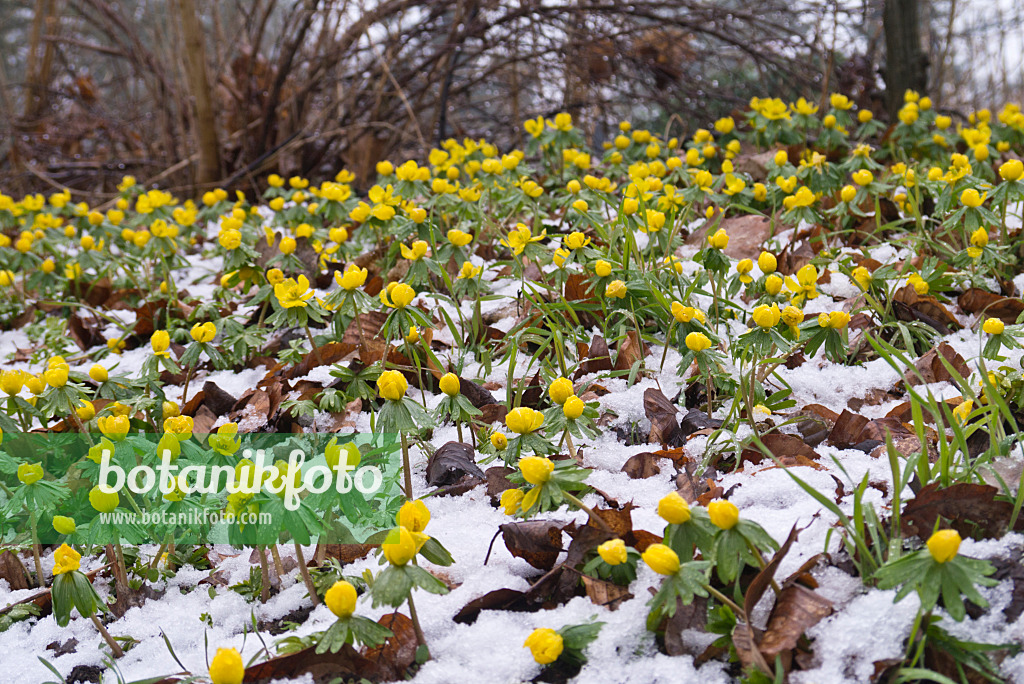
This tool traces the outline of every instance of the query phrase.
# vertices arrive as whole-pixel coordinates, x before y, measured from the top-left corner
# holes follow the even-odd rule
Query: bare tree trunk
[[[218,140],[212,94],[207,75],[205,43],[203,31],[197,12],[194,0],[177,0],[176,7],[185,43],[188,84],[189,91],[195,102],[196,117],[195,134],[199,157],[196,180],[199,185],[211,185],[217,182],[221,176],[220,149]]]
[[[928,60],[922,49],[919,21],[918,0],[885,0],[883,20],[886,44],[886,64],[884,77],[886,82],[886,104],[891,116],[895,116],[902,104],[905,91],[909,89],[924,93],[927,87],[927,72]]]
[[[54,41],[45,41],[42,58],[39,57],[40,46],[44,41],[44,35],[54,35],[58,19],[57,0],[36,0],[35,9],[30,35],[30,40],[25,78],[25,88],[26,96],[24,118],[30,120],[37,118],[45,109],[48,103],[48,89],[52,67],[54,48]]]

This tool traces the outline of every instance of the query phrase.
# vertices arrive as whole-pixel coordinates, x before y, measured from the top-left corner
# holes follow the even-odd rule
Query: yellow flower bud
[[[431,516],[430,512],[425,503],[421,500],[411,500],[405,502],[399,510],[396,519],[398,525],[405,528],[414,533],[422,532],[430,521]]]
[[[54,553],[55,566],[52,572],[55,577],[58,575],[79,570],[81,555],[71,547],[64,543]]]
[[[956,557],[961,542],[961,538],[957,530],[947,529],[935,531],[927,541],[927,547],[929,552],[936,562],[941,563],[945,563]]]
[[[209,674],[212,684],[242,684],[245,673],[245,669],[241,656],[237,650],[233,648],[227,649],[219,647],[210,665]]]
[[[519,467],[525,480],[529,483],[535,485],[541,485],[550,480],[552,474],[554,470],[554,464],[550,459],[536,456],[523,457],[519,462]]]
[[[709,338],[702,333],[696,332],[691,332],[686,336],[685,341],[687,348],[694,352],[701,352],[711,347],[711,342]]]
[[[658,506],[658,515],[671,524],[682,524],[688,522],[691,516],[689,506],[685,499],[676,492],[671,492],[660,500]]]
[[[57,515],[52,518],[52,525],[55,531],[63,535],[68,535],[73,534],[76,530],[76,524],[74,519],[66,516]]]
[[[1005,328],[1003,321],[997,318],[987,318],[983,325],[983,331],[988,334],[993,335],[997,335],[1002,334]]]
[[[626,562],[628,558],[628,553],[623,539],[612,539],[598,546],[598,552],[601,558],[608,564],[614,566],[622,564]]]
[[[439,387],[443,393],[449,396],[455,396],[459,394],[460,390],[460,382],[458,376],[452,373],[447,373],[439,380]]]
[[[99,484],[91,489],[88,496],[91,506],[97,511],[101,513],[109,513],[118,507],[119,503],[119,495],[116,491],[108,493],[101,492]]]
[[[514,515],[519,509],[524,498],[525,494],[522,489],[507,489],[502,494],[500,498],[500,505],[506,515]]]
[[[643,559],[648,566],[657,573],[663,575],[672,575],[678,572],[680,567],[680,563],[678,554],[665,544],[657,543],[650,545],[642,555]]]
[[[739,517],[739,512],[737,507],[729,501],[721,500],[711,501],[707,508],[710,520],[717,527],[724,530],[732,529],[738,523]]]
[[[348,619],[355,611],[357,596],[356,588],[348,582],[343,580],[334,583],[327,591],[324,597],[324,601],[330,611],[341,619]]]
[[[533,631],[524,642],[524,647],[529,648],[536,662],[542,665],[547,665],[556,661],[564,650],[563,637],[554,630],[549,628],[540,628]]]
[[[418,550],[416,540],[410,530],[400,526],[391,531],[385,541],[381,546],[384,557],[391,564],[397,566],[404,566],[415,556]]]
[[[399,401],[404,397],[408,387],[408,384],[403,374],[396,370],[388,370],[383,372],[376,382],[378,391],[383,398],[393,401]]]
[[[41,462],[32,464],[26,463],[21,463],[17,469],[17,476],[19,481],[26,485],[31,485],[43,478],[44,472]]]
[[[99,383],[107,382],[108,377],[108,371],[103,365],[95,364],[90,369],[89,374],[90,378]]]
[[[766,275],[773,273],[777,270],[777,260],[775,256],[769,252],[763,251],[759,256],[757,261],[759,269]]]
[[[563,413],[566,418],[571,420],[575,420],[581,417],[585,409],[585,404],[578,396],[571,396],[563,405]]]
[[[496,450],[501,451],[507,448],[508,440],[504,434],[500,432],[493,432],[490,437],[490,441],[492,445]]]

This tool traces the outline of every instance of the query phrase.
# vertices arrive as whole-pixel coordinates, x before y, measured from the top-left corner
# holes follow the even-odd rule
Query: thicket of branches
[[[829,89],[855,93],[863,106],[878,106],[876,83],[879,2],[859,2],[851,9],[814,2],[721,0],[166,0],[0,0],[0,49],[0,186],[8,193],[68,187],[93,203],[104,200],[124,173],[189,194],[210,184],[252,190],[267,172],[308,174],[350,168],[362,185],[379,159],[419,155],[446,137],[486,137],[505,146],[520,143],[522,120],[569,110],[596,143],[607,137],[620,119],[629,118],[677,136],[686,133],[758,95],[820,99]],[[858,55],[836,45],[854,36],[869,48]]]

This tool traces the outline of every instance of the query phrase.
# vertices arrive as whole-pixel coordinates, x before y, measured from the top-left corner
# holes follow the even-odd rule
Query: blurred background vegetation
[[[832,91],[843,91],[884,119],[906,86],[928,92],[938,108],[962,118],[973,108],[1020,99],[1023,5],[1015,0],[635,0],[0,0],[0,188],[10,195],[70,188],[76,199],[99,203],[115,195],[115,185],[125,173],[188,197],[213,185],[254,192],[268,172],[328,177],[344,166],[355,172],[357,188],[364,187],[379,159],[419,158],[446,137],[486,137],[503,149],[523,143],[522,120],[569,110],[592,144],[600,145],[624,118],[669,137],[686,136],[718,117],[743,108],[752,96],[805,97],[818,104]]]

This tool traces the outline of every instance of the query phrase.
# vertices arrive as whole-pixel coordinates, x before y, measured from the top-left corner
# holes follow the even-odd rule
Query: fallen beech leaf
[[[203,385],[202,392],[205,404],[215,416],[220,417],[228,414],[236,402],[236,398],[222,389],[215,382],[207,381]]]
[[[774,606],[767,627],[759,645],[761,651],[767,661],[773,662],[778,654],[795,648],[798,641],[804,632],[832,613],[832,603],[821,595],[799,584],[793,584],[783,589]]]
[[[378,623],[392,631],[394,635],[387,639],[383,645],[375,648],[364,650],[363,656],[375,666],[375,675],[366,678],[376,681],[400,681],[407,678],[407,672],[415,661],[418,644],[413,624],[410,618],[401,613],[395,612],[386,614],[379,619]]]
[[[482,411],[481,415],[476,417],[476,420],[484,424],[503,423],[508,412],[507,407],[503,404],[488,404],[478,408]]]
[[[366,557],[371,551],[379,546],[375,544],[326,544],[324,550],[326,558],[333,558],[339,561],[343,566]]]
[[[917,373],[909,371],[903,376],[903,382],[910,386],[947,381],[956,384],[953,377],[939,358],[940,353],[945,359],[962,378],[966,379],[970,377],[971,372],[962,356],[957,353],[947,342],[941,342],[938,346],[930,350],[914,363]]]
[[[506,588],[502,588],[490,592],[469,602],[453,617],[453,621],[460,624],[474,624],[482,610],[495,610],[519,612],[534,612],[540,609],[542,605],[532,603],[525,599],[528,593]]]
[[[453,484],[467,474],[481,480],[485,479],[485,474],[474,462],[475,451],[471,445],[454,441],[450,441],[439,448],[429,458],[427,466],[427,484],[431,486],[443,486]]]
[[[619,344],[615,364],[613,369],[620,371],[629,371],[638,362],[642,362],[650,352],[647,344],[639,339],[635,330],[629,330],[625,338],[622,339]],[[638,372],[637,377],[641,377]]]
[[[901,517],[904,534],[917,536],[926,541],[934,530],[937,522],[941,519],[943,525],[957,530],[962,536],[976,539],[997,538],[1001,536],[1008,525],[1014,506],[1010,501],[996,500],[997,488],[987,485],[959,483],[941,489],[938,483],[932,483],[920,490],[914,498],[906,502]],[[1020,522],[1019,518],[1018,528],[1024,527]]]
[[[583,575],[582,579],[587,596],[596,605],[606,607],[614,611],[626,600],[634,597],[627,588],[608,581]]]
[[[906,285],[895,293],[892,302],[898,318],[907,321],[919,320],[934,328],[942,335],[947,335],[954,331],[960,330],[961,326],[944,305],[931,295],[918,295],[912,285]]]
[[[1024,301],[1018,298],[1006,297],[994,294],[978,288],[970,288],[958,297],[958,304],[963,311],[974,314],[983,314],[987,317],[998,318],[1008,325],[1016,324],[1018,318],[1024,311]]]
[[[0,579],[6,580],[11,591],[15,591],[29,589],[28,574],[20,560],[11,549],[0,550]]]
[[[665,650],[668,655],[673,656],[688,655],[695,656],[700,654],[688,648],[682,637],[682,633],[687,630],[706,631],[707,615],[707,598],[697,597],[689,604],[685,606],[677,596],[675,614],[663,622],[663,630]]]
[[[584,359],[574,375],[574,380],[582,376],[593,373],[599,373],[612,370],[612,366],[609,348],[604,338],[599,335],[595,335],[592,340],[589,346],[585,351],[580,353],[581,359]]]
[[[828,437],[829,444],[841,449],[846,449],[863,441],[861,435],[866,425],[870,422],[868,418],[852,412],[848,410],[844,410],[837,419]]]
[[[659,466],[657,465],[658,455],[650,452],[645,452],[631,456],[622,467],[621,472],[625,473],[632,479],[646,479],[661,473]]]
[[[562,543],[562,524],[549,521],[523,521],[503,524],[499,526],[505,546],[514,557],[521,558],[537,569],[551,570],[563,548]]]
[[[796,436],[775,432],[761,436],[761,441],[770,453],[785,465],[805,465],[820,459],[819,454]],[[762,453],[755,445],[751,445],[741,453],[741,462],[751,463],[755,465],[761,463],[766,454]],[[802,457],[805,461],[797,463],[797,457]]]
[[[649,388],[644,392],[643,399],[645,414],[651,423],[651,431],[647,441],[670,447],[682,446],[685,440],[676,417],[677,409],[659,389]]]

